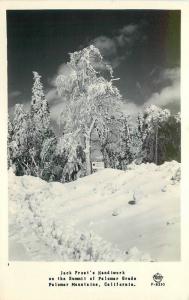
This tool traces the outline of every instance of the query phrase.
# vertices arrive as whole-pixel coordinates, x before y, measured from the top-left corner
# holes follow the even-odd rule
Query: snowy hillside
[[[105,261],[118,260],[141,261],[172,261],[180,259],[180,193],[179,189],[180,175],[180,164],[172,160],[160,166],[152,164],[131,165],[129,170],[123,171],[112,169],[106,169],[70,183],[63,184],[54,182],[48,183],[38,178],[29,176],[17,177],[9,170],[9,260],[64,260],[68,261],[73,260],[98,260]]]

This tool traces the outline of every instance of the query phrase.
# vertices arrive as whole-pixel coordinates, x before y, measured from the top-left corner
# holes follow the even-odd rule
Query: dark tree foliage
[[[148,131],[147,128],[148,124],[144,124],[144,129],[143,127],[144,132],[146,131],[142,146],[143,158],[143,162],[151,162],[155,163],[159,165],[167,161],[175,160],[179,162],[181,161],[181,125],[180,118],[176,115],[171,115],[165,120],[164,120],[158,124],[158,128],[154,129],[153,127]],[[157,150],[157,156],[155,155]]]
[[[170,116],[170,117],[164,125],[164,126],[160,127],[159,132],[159,145],[158,149],[159,153],[159,159],[158,164],[161,164],[166,161],[170,161],[175,160],[179,162],[181,162],[181,122],[177,120],[174,116]]]

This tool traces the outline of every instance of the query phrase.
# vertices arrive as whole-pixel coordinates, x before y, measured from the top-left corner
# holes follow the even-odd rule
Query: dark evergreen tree
[[[179,114],[175,115],[171,115],[166,122],[162,124],[162,125],[159,129],[159,164],[160,164],[166,161],[170,161],[175,160],[179,162],[181,161],[181,122]]]

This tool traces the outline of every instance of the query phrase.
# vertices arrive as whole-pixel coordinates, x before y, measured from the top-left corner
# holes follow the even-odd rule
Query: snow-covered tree
[[[110,167],[114,168],[118,167],[118,160],[117,155],[118,157],[118,152],[120,152],[120,145],[119,143],[121,135],[121,125],[122,125],[119,118],[112,116],[113,117],[107,119],[105,125],[99,129],[98,126],[94,126],[95,130],[94,129],[94,134],[96,131],[96,137],[97,141],[100,146],[100,150],[102,154],[105,167]]]
[[[43,177],[43,172],[45,161],[41,159],[40,153],[44,148],[44,144],[47,139],[54,137],[54,135],[50,127],[50,113],[48,103],[45,97],[44,91],[43,90],[43,86],[41,82],[41,76],[37,72],[33,72],[33,79],[34,81],[32,89],[31,109],[28,121],[30,129],[28,133],[28,140],[29,154],[32,160],[32,166],[33,172],[35,176]]]
[[[167,109],[162,109],[154,105],[149,105],[144,112],[144,120],[143,127],[144,125],[143,133],[144,135],[143,150],[146,151],[146,156],[145,160],[158,164],[159,158],[158,160],[159,144],[159,130],[165,123],[169,118],[170,116],[170,111]]]
[[[14,112],[13,121],[8,123],[9,124],[8,128],[9,134],[8,144],[9,160],[11,161],[11,165],[14,166],[17,175],[29,174],[29,169],[27,156],[28,146],[27,148],[28,126],[28,114],[25,112],[22,104],[17,104],[16,103]]]
[[[140,111],[137,116],[137,121],[136,119],[137,127],[138,135],[141,140],[143,140],[144,136],[143,133],[143,129],[144,117],[142,113]]]
[[[31,111],[32,122],[33,122],[36,131],[40,131],[42,133],[40,134],[45,134],[49,131],[50,121],[50,113],[48,103],[45,97],[44,91],[43,90],[43,86],[41,82],[41,77],[37,72],[33,72],[33,79],[34,81],[32,89]]]
[[[180,162],[181,158],[181,126],[180,113],[175,114],[177,115],[172,115],[160,126],[159,131],[159,149],[158,153],[159,159],[159,163],[163,163],[164,161],[168,161],[175,160]]]
[[[180,124],[181,122],[181,113],[179,112],[175,114],[174,117],[175,120],[177,124]]]
[[[133,161],[134,159],[136,163],[139,164],[141,163],[143,159],[143,155],[142,148],[143,142],[146,136],[145,135],[145,131],[143,131],[143,127],[144,119],[143,115],[140,111],[137,116],[135,121],[136,123],[134,127],[133,125],[132,136],[132,151]]]
[[[122,117],[121,121],[122,125],[121,127],[120,144],[119,159],[120,161],[121,169],[126,169],[126,165],[130,163],[132,159],[132,155],[131,150],[132,141],[131,130],[129,122],[129,117],[126,115]]]
[[[83,50],[76,52],[70,54],[70,61],[67,65],[67,73],[58,76],[57,81],[57,87],[59,92],[62,97],[64,105],[62,115],[66,121],[64,124],[65,133],[74,135],[74,137],[84,148],[86,164],[86,174],[91,174],[91,161],[90,157],[91,137],[92,132],[95,128],[102,133],[107,129],[109,119],[113,116],[118,115],[120,110],[120,101],[121,97],[119,91],[113,84],[113,72],[111,67],[105,63],[98,49],[91,45]],[[102,76],[102,72],[106,78]]]
[[[141,157],[142,147],[142,117],[143,116],[139,115],[136,117],[124,114],[121,118],[120,120],[120,124],[118,138],[116,145],[117,150],[115,154],[119,162],[119,168],[123,170],[127,169],[127,167],[130,163],[134,161],[138,164],[142,161]]]
[[[61,164],[63,169],[62,170],[62,174],[60,180],[62,182],[68,182],[84,176],[86,170],[85,169],[85,157],[83,149],[81,145],[82,143],[79,139],[82,135],[78,136],[76,131],[75,133],[70,133],[66,134],[59,138],[57,144],[55,153],[56,157],[62,157],[64,164]]]
[[[50,114],[48,104],[43,91],[43,87],[41,81],[41,76],[37,72],[33,72],[34,78],[34,82],[32,90],[32,94],[31,107],[30,111],[26,113],[22,104],[18,104],[15,106],[15,110],[13,119],[12,124],[9,120],[8,133],[8,153],[9,167],[10,164],[15,166],[17,176],[27,174],[36,176],[44,178],[44,171],[47,167],[47,163],[41,155],[42,149],[44,153],[45,146],[47,145],[46,140],[55,137],[50,127]],[[46,152],[53,150],[47,147]]]
[[[10,120],[9,115],[8,117],[8,128],[7,143],[7,153],[8,167],[11,167],[12,165],[12,155],[11,151],[12,153],[11,147],[12,139],[14,131],[13,130],[13,125],[11,121]]]

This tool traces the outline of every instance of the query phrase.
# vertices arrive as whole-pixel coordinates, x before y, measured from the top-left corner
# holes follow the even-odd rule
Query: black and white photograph
[[[7,40],[8,113],[7,163],[8,177],[8,261],[69,262],[177,262],[181,260],[180,199],[181,162],[181,118],[180,114],[181,94],[180,90],[181,26],[181,10],[110,9],[74,9],[18,10],[10,9],[6,11]]]

